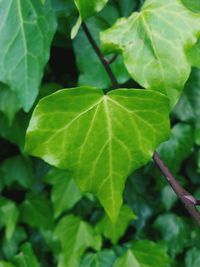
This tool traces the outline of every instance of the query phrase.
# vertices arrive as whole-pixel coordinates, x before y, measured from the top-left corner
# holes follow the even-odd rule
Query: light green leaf
[[[196,42],[195,46],[190,49],[187,54],[192,65],[192,66],[200,68],[200,38],[197,43]]]
[[[25,188],[31,188],[31,187],[33,183],[33,178],[34,180],[32,161],[31,163],[30,159],[22,157],[23,156],[17,156],[15,157],[11,157],[4,161],[1,167],[1,168],[3,175],[3,179],[5,180],[5,184],[9,186],[16,182],[20,185]]]
[[[115,262],[114,267],[128,267],[132,266],[137,267],[153,267],[157,266],[162,267],[167,267],[170,262],[170,259],[165,250],[162,246],[147,240],[144,240],[140,241],[134,242],[132,248],[130,249]]]
[[[111,81],[103,66],[90,43],[87,38],[83,30],[81,28],[73,43],[74,50],[76,57],[76,62],[80,72],[78,82],[79,85],[85,85],[85,84],[101,88],[108,88],[112,86]],[[112,21],[109,16],[110,22],[108,19],[107,14],[99,14],[98,17],[91,18],[87,21],[87,25],[95,41],[99,44],[99,32],[105,29],[110,26]],[[124,65],[123,60],[121,55],[116,58],[116,59],[110,66],[113,72],[117,79],[120,84],[126,82],[130,77]],[[105,9],[117,20],[118,13],[116,9],[109,5]]]
[[[35,110],[27,131],[26,150],[31,154],[42,158],[50,164],[60,168],[70,170],[82,190],[93,192],[99,199],[108,214],[114,222],[117,218],[122,202],[122,194],[126,177],[134,170],[140,167],[149,161],[157,145],[168,137],[169,128],[168,113],[168,102],[165,96],[153,91],[147,90],[121,89],[112,91],[105,95],[102,90],[89,87],[78,88],[62,90],[41,100]]]
[[[22,107],[27,111],[30,109],[37,95],[45,64],[47,63],[49,56],[49,51],[51,43],[56,27],[56,23],[55,16],[51,8],[51,1],[49,0],[43,5],[36,0],[31,1],[25,0],[23,1],[17,0],[0,1],[0,15],[1,19],[0,28],[0,34],[1,38],[0,43],[0,56],[1,60],[0,65],[0,81],[6,84],[10,89],[16,93]]]
[[[195,140],[197,144],[200,144],[200,89],[199,91],[200,85],[200,70],[198,69],[193,69],[189,79],[186,84],[184,92],[175,108],[174,113],[176,117],[182,121],[188,122],[192,124],[195,129]]]
[[[53,169],[44,177],[45,181],[51,183],[53,186],[51,194],[51,199],[53,204],[54,210],[54,215],[56,219],[62,212],[71,208],[79,201],[82,196],[80,190],[75,183],[74,179],[71,178],[68,172],[61,170],[57,169]]]
[[[112,222],[108,216],[109,215],[105,215],[101,220],[96,226],[97,231],[103,234],[106,238],[110,239],[113,244],[116,244],[119,240],[124,234],[127,228],[130,221],[137,218],[135,214],[133,212],[128,206],[124,205],[121,209],[117,221],[114,223],[112,223]]]
[[[22,202],[21,209],[21,220],[29,225],[33,227],[38,227],[44,229],[52,229],[53,227],[53,209],[51,206],[50,202],[45,198],[41,196],[35,195],[29,195],[23,203]]]
[[[11,92],[10,88],[5,85],[1,83],[0,84],[0,111],[2,111],[6,116],[8,120],[9,124],[11,124],[16,113],[20,108],[20,105],[18,100],[17,99],[16,95],[12,90]]]
[[[90,247],[96,249],[94,250],[99,250],[101,245],[101,240],[100,236],[96,235],[95,234],[93,229],[90,225],[83,221],[79,218],[72,215],[70,215],[61,219],[57,226],[55,230],[55,236],[61,243],[61,250],[59,258],[59,262],[58,267],[80,267],[80,259],[86,249]]]
[[[41,266],[38,261],[34,253],[30,244],[28,243],[26,243],[22,245],[21,250],[19,254],[15,256],[13,260],[16,265],[16,267],[39,267]]]
[[[159,146],[158,151],[162,159],[165,163],[170,169],[173,173],[177,173],[180,170],[181,164],[191,153],[193,148],[194,142],[194,133],[193,129],[190,125],[182,123],[178,123],[172,128],[171,133],[169,140],[163,143]]]
[[[108,52],[119,51],[123,56],[126,67],[133,79],[145,88],[150,88],[164,93],[170,97],[172,107],[176,103],[183,87],[190,73],[190,65],[187,59],[185,50],[191,47],[196,43],[198,34],[200,34],[200,14],[195,14],[190,11],[178,0],[170,0],[166,2],[165,0],[146,0],[140,12],[134,12],[129,18],[122,18],[117,21],[115,25],[101,34],[101,39],[104,50]]]
[[[2,261],[0,261],[0,267],[16,267],[14,265],[8,262]]]
[[[200,265],[200,250],[194,247],[194,248],[191,249],[187,252],[185,260],[185,266],[188,267],[199,267]]]
[[[82,19],[84,20],[89,17],[101,11],[108,1],[109,0],[74,0],[76,5],[78,9]]]
[[[188,245],[188,239],[190,234],[190,230],[188,226],[183,219],[171,213],[166,213],[158,216],[154,224],[155,228],[157,228],[161,233],[162,237],[166,243],[168,247],[168,250],[173,257],[177,254],[183,252],[184,248]]]
[[[9,200],[5,199],[0,199],[0,214],[1,220],[2,222],[5,227],[6,231],[5,230],[6,239],[9,240],[11,239],[15,230],[19,215],[19,212],[17,207],[15,203]]]
[[[115,253],[111,250],[103,250],[95,254],[94,253],[90,253],[86,254],[86,255],[83,259],[81,263],[80,267],[113,267],[113,264],[116,258],[116,257]]]

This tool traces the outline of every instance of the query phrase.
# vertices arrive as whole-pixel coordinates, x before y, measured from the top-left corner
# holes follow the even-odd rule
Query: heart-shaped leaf
[[[186,56],[186,50],[192,47],[197,41],[200,30],[200,14],[194,13],[188,9],[178,0],[146,0],[140,13],[134,12],[130,17],[119,19],[112,27],[101,34],[101,40],[105,51],[110,52],[117,50],[123,54],[125,64],[131,76],[140,84],[145,88],[150,88],[164,93],[169,96],[171,102],[171,106],[174,106],[189,75],[191,66]]]
[[[59,168],[68,169],[76,180],[82,190],[93,192],[98,198],[113,221],[117,218],[122,202],[122,194],[126,178],[132,171],[147,163],[150,159],[156,146],[168,137],[169,129],[169,123],[168,116],[169,110],[167,97],[154,91],[148,90],[120,89],[112,91],[105,95],[102,90],[96,88],[86,87],[62,90],[42,99],[37,106],[34,113],[27,131],[26,150],[31,154],[42,158],[49,163]]]

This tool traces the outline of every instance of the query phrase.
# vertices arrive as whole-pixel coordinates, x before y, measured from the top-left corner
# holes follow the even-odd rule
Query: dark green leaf
[[[9,86],[17,95],[21,105],[26,111],[28,111],[36,98],[40,83],[43,73],[43,69],[49,57],[49,49],[56,27],[56,23],[54,14],[51,8],[51,1],[47,0],[44,5],[36,0],[31,1],[25,0],[23,1],[17,0],[0,1],[0,15],[1,19],[0,30],[1,39],[0,44],[0,55],[1,59],[0,66],[0,81]]]
[[[45,181],[51,183],[53,186],[51,195],[51,199],[54,207],[54,216],[57,217],[64,211],[69,209],[73,207],[80,199],[82,195],[79,189],[75,183],[74,179],[71,178],[68,172],[61,170],[57,169],[53,169],[44,177]]]
[[[185,266],[188,267],[199,267],[200,265],[200,250],[196,248],[193,248],[187,252],[185,260]]]
[[[162,236],[162,237],[165,241],[168,247],[168,250],[173,257],[177,254],[182,252],[187,245],[188,243],[188,239],[190,235],[190,230],[188,226],[184,220],[176,215],[171,213],[166,213],[158,216],[154,224],[155,228],[159,230],[161,232]]]
[[[81,263],[80,267],[113,267],[113,264],[116,258],[116,257],[115,253],[111,250],[103,250],[95,254],[94,253],[90,253],[86,254],[86,255],[83,259]]]
[[[32,249],[31,244],[27,243],[26,243],[22,245],[21,250],[19,254],[15,256],[13,260],[16,266],[17,267],[39,267],[41,266],[38,261]]]
[[[22,203],[21,208],[21,220],[29,225],[33,227],[38,227],[44,229],[52,229],[53,227],[53,209],[50,202],[45,198],[41,196],[35,195],[31,195],[26,198],[26,200]]]
[[[58,267],[80,267],[80,259],[84,252],[88,247],[92,247],[96,250],[99,250],[101,246],[101,240],[100,236],[95,234],[93,229],[90,225],[83,221],[79,218],[72,215],[70,215],[63,218],[58,224],[55,230],[55,236],[61,243],[61,247],[62,249],[60,253]]]

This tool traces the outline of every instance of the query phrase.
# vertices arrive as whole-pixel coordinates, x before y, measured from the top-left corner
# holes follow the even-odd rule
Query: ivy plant
[[[0,56],[0,143],[2,147],[0,154],[0,233],[0,267],[55,267],[127,267],[158,267],[197,267],[200,256],[200,244],[199,240],[200,212],[198,208],[200,195],[200,124],[199,120],[200,110],[200,0],[109,0],[39,0],[1,0],[0,5]]]

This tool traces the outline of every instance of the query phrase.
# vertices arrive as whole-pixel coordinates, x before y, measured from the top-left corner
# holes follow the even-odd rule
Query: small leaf
[[[157,266],[162,267],[168,267],[170,262],[170,259],[165,250],[162,246],[147,240],[140,240],[142,241],[138,241],[134,242],[132,248],[130,249],[115,262],[114,267],[128,267],[132,266],[137,267],[153,267]]]
[[[186,84],[184,92],[175,108],[174,113],[176,117],[182,121],[192,123],[192,125],[195,129],[195,140],[197,144],[200,144],[200,93],[200,89],[199,91],[200,85],[200,70],[198,69],[193,69],[189,79]]]
[[[116,258],[116,257],[115,253],[111,250],[103,250],[95,254],[94,253],[90,253],[86,254],[81,263],[80,267],[113,267],[113,264]]]
[[[9,240],[11,239],[15,230],[16,225],[18,220],[19,214],[18,208],[17,207],[15,203],[9,200],[5,199],[0,199],[0,214],[1,220],[6,229],[5,235],[6,233],[6,239]]]
[[[58,267],[80,267],[80,259],[86,249],[90,247],[96,250],[100,249],[101,244],[101,240],[100,236],[96,235],[95,234],[93,229],[90,225],[83,221],[79,218],[72,215],[70,215],[61,219],[57,226],[55,230],[55,236],[61,243],[61,252],[59,258],[59,262]]]
[[[193,148],[194,142],[194,133],[193,129],[190,125],[182,123],[178,123],[172,128],[171,133],[169,140],[163,143],[158,147],[158,151],[162,159],[165,163],[170,169],[173,173],[177,173],[180,170],[181,164],[191,153]]]
[[[21,156],[17,156],[15,157],[11,157],[4,161],[1,167],[1,168],[5,182],[6,185],[10,186],[15,182],[16,182],[20,185],[25,188],[31,188],[31,187],[33,183],[34,176],[33,172],[33,168],[32,163],[29,158],[25,158]]]
[[[0,1],[0,18],[1,16],[0,33],[1,37],[0,44],[0,55],[1,59],[0,66],[0,81],[6,84],[12,91],[16,93],[22,107],[27,111],[30,109],[37,95],[40,83],[43,73],[43,69],[49,58],[49,51],[51,43],[56,27],[56,23],[55,16],[51,8],[51,1],[47,0],[44,5],[37,1],[19,0]]]
[[[108,214],[114,222],[117,218],[122,202],[122,194],[126,177],[134,170],[140,167],[149,161],[157,145],[168,137],[169,126],[168,117],[168,102],[165,96],[153,91],[141,90],[121,89],[112,91],[105,95],[102,90],[89,87],[78,88],[62,90],[41,100],[35,110],[27,132],[26,149],[31,154],[42,158],[49,163],[57,167],[71,171],[73,176],[83,191],[89,191],[96,194]]]
[[[129,18],[121,18],[112,27],[101,34],[101,39],[103,47],[106,52],[112,52],[117,51],[122,53],[128,71],[135,81],[145,88],[150,88],[164,93],[169,96],[172,107],[176,103],[180,95],[182,89],[189,76],[190,70],[190,65],[186,57],[186,47],[192,47],[197,41],[197,35],[200,34],[200,14],[195,14],[190,11],[178,0],[170,0],[166,2],[165,0],[146,0],[140,12],[134,12]]]
[[[41,196],[35,195],[29,195],[23,203],[22,202],[21,209],[21,220],[29,225],[33,227],[38,227],[44,229],[52,229],[53,225],[53,210],[49,201],[45,198]]]
[[[172,186],[167,185],[162,189],[161,196],[162,202],[166,210],[169,211],[175,203],[177,200],[178,199],[176,194],[171,187]]]
[[[19,254],[15,256],[13,260],[16,265],[16,267],[40,267],[40,265],[34,253],[30,244],[28,243],[26,243],[22,245],[21,250]]]
[[[74,179],[71,178],[68,172],[61,170],[57,169],[53,169],[44,177],[45,181],[51,183],[53,186],[51,195],[51,199],[54,207],[54,215],[56,219],[62,212],[71,208],[79,201],[82,196],[80,190],[75,183]]]
[[[185,260],[185,266],[188,267],[199,267],[200,265],[200,250],[194,247],[194,248],[191,249],[187,252]]]
[[[154,224],[155,228],[159,230],[161,232],[162,236],[162,237],[165,241],[168,247],[168,249],[170,253],[173,257],[177,254],[183,252],[184,248],[187,246],[190,233],[189,227],[188,226],[183,219],[171,213],[165,213],[167,214],[159,215],[157,218]]]
[[[130,221],[137,218],[137,217],[133,212],[128,206],[123,206],[120,211],[119,216],[116,222],[114,223],[112,223],[107,215],[105,215],[102,219],[96,226],[97,231],[103,234],[106,238],[110,239],[113,244],[116,244],[122,236],[123,236]]]
[[[84,20],[89,17],[96,13],[100,12],[106,4],[109,1],[107,0],[74,0],[76,5],[78,9],[82,19]]]

